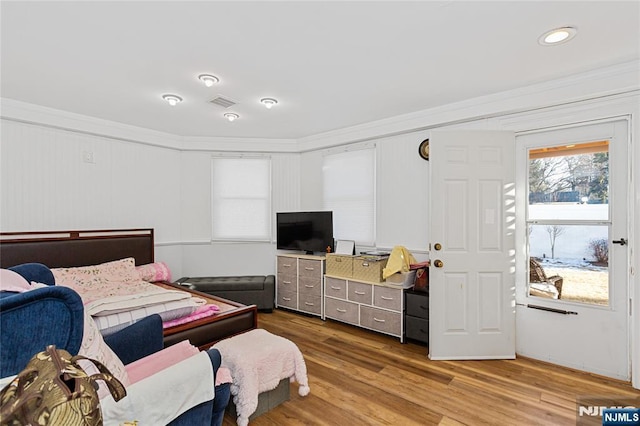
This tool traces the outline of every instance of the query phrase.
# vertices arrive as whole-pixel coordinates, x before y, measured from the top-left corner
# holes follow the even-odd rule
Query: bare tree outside
[[[551,258],[554,259],[555,257],[555,249],[556,239],[565,232],[566,229],[562,226],[556,225],[549,225],[551,226],[546,226],[545,230],[549,235],[550,244],[551,248]]]

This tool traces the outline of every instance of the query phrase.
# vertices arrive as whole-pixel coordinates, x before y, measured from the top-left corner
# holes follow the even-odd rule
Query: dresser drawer
[[[322,299],[320,295],[314,296],[316,295],[302,294],[302,292],[299,296],[299,301],[298,310],[319,315],[321,314],[321,307]]]
[[[296,277],[298,272],[297,267],[297,259],[293,258],[281,256],[277,258],[277,274],[284,274]]]
[[[358,282],[349,281],[348,286],[348,300],[356,302],[365,304],[372,305],[372,285]]]
[[[360,311],[360,322],[361,326],[389,334],[400,336],[401,330],[402,315],[398,312],[392,312],[366,306],[361,306]]]
[[[342,280],[334,278],[326,277],[325,288],[325,293],[327,296],[345,299],[347,298],[347,284],[346,280]]]
[[[321,281],[315,278],[311,279],[312,278],[305,278],[301,277],[298,288],[299,293],[301,296],[304,294],[320,297],[322,295],[321,286],[322,288]]]
[[[347,301],[335,299],[327,297],[325,300],[325,316],[337,320],[355,325],[358,325],[359,321],[359,309],[357,304],[348,302]]]
[[[405,333],[406,337],[412,339],[417,340],[421,342],[428,343],[429,339],[429,321],[426,319],[408,316],[406,316]]]
[[[277,300],[278,306],[289,307],[287,308],[298,309],[297,297],[297,293],[293,292],[282,292],[278,291]]]
[[[321,280],[322,274],[322,263],[321,261],[305,259],[299,259],[299,278],[308,278],[317,280]]]
[[[429,297],[426,295],[420,295],[413,293],[406,293],[406,315],[425,319],[429,320]]]
[[[373,305],[379,307],[394,310],[400,312],[402,307],[403,289],[397,289],[380,286],[373,286],[374,298]]]
[[[285,276],[278,274],[278,278],[277,283],[278,292],[297,292],[297,281],[295,277]]]

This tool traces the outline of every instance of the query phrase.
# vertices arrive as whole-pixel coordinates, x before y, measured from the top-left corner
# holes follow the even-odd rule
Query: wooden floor
[[[531,425],[537,424],[558,425],[576,425],[576,396],[589,395],[640,397],[640,392],[625,383],[525,358],[491,361],[431,361],[426,357],[427,347],[413,343],[401,344],[398,339],[335,322],[275,309],[273,314],[260,313],[258,326],[275,334],[288,338],[297,344],[304,356],[308,372],[311,394],[300,398],[296,382],[291,385],[291,399],[250,422],[250,426],[273,425]],[[223,425],[235,425],[235,419],[226,414]]]

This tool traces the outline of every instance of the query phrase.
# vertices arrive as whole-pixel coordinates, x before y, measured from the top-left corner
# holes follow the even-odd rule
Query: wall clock
[[[425,140],[421,142],[418,149],[420,157],[428,161],[429,159],[429,139],[425,139]]]

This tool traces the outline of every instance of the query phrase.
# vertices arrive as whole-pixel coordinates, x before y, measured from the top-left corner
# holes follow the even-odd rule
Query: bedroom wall
[[[180,150],[137,143],[84,133],[3,119],[1,123],[1,160],[0,190],[2,197],[0,212],[0,230],[6,231],[70,230],[77,229],[154,228],[157,241],[166,243],[156,248],[156,257],[176,265],[180,260],[180,212],[178,208],[180,201],[180,174],[176,167],[180,158]]]
[[[275,242],[242,242],[236,243],[211,241],[211,159],[213,155],[220,155],[219,152],[206,151],[182,152],[180,169],[182,174],[181,198],[181,215],[183,248],[181,264],[183,276],[236,275],[240,274],[255,275],[275,274]],[[257,154],[271,157],[272,177],[272,208],[273,212],[299,210],[300,190],[300,154],[278,153]],[[239,153],[227,152],[226,156],[240,155]],[[273,225],[275,230],[275,214]]]

